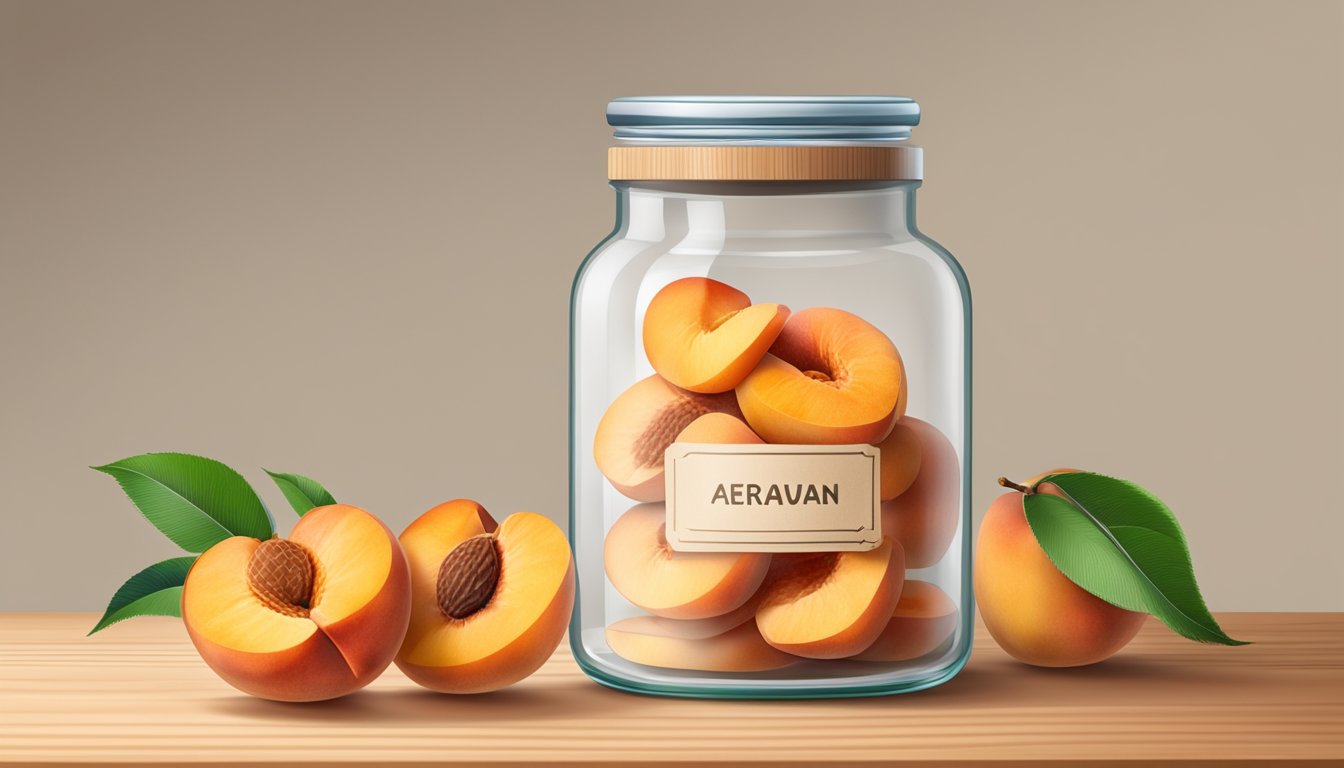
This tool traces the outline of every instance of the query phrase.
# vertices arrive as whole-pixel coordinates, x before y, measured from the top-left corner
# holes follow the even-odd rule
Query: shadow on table
[[[1095,694],[1102,693],[1108,706],[1130,704],[1147,705],[1157,701],[1176,705],[1183,701],[1207,701],[1210,691],[1217,691],[1234,700],[1246,692],[1255,672],[1224,667],[1192,666],[1165,660],[1116,657],[1097,665],[1069,668],[1038,668],[1007,659],[970,665],[952,680],[940,686],[913,694],[863,700],[867,706],[899,706],[907,702],[924,709],[995,706],[1052,706],[1067,705],[1080,699],[1095,700]]]
[[[1189,701],[1207,701],[1211,691],[1235,701],[1253,688],[1254,670],[1184,664],[1175,660],[1116,657],[1096,666],[1056,669],[1036,668],[1004,658],[970,665],[952,680],[936,688],[907,695],[867,698],[782,701],[766,703],[725,700],[701,700],[695,703],[698,712],[717,711],[729,717],[748,708],[848,708],[853,710],[910,707],[925,711],[991,707],[1067,706],[1080,700],[1105,701],[1107,706],[1126,705],[1146,706],[1157,700],[1171,705]],[[246,719],[325,723],[383,723],[410,726],[544,720],[585,720],[634,707],[658,709],[673,715],[684,702],[666,698],[641,696],[610,690],[580,677],[533,681],[493,693],[473,695],[445,695],[410,686],[374,687],[334,701],[299,704],[272,702],[240,694],[221,697],[204,704],[219,714]]]
[[[336,700],[306,703],[284,703],[255,698],[240,693],[208,701],[204,706],[219,714],[243,719],[290,720],[297,722],[417,725],[469,724],[478,722],[584,719],[629,706],[631,697],[584,680],[574,680],[570,682],[520,686],[490,693],[471,695],[448,695],[417,688],[368,689]]]

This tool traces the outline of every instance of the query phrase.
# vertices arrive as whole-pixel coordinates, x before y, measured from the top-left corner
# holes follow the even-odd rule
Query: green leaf
[[[295,511],[301,516],[316,507],[331,505],[337,503],[333,496],[318,482],[302,475],[287,473],[280,473],[264,470],[270,475]]]
[[[132,617],[149,615],[166,616],[180,616],[181,591],[187,574],[196,558],[192,557],[179,557],[163,561],[148,567],[128,579],[114,594],[103,616],[88,634],[91,635],[113,624]]]
[[[1190,554],[1182,531],[1173,514],[1161,501],[1135,483],[1092,473],[1076,472],[1050,475],[1040,482],[1056,484],[1066,497],[1043,493],[1028,494],[1023,500],[1027,521],[1044,551],[1059,570],[1086,591],[1123,609],[1151,613],[1182,636],[1196,641],[1232,645],[1247,644],[1227,637],[1207,608],[1196,583]]]
[[[150,453],[123,459],[94,469],[111,475],[148,520],[178,546],[187,551],[200,553],[222,540],[238,534],[266,540],[274,534],[274,524],[269,512],[255,492],[242,476],[222,463],[202,457],[177,453]]]

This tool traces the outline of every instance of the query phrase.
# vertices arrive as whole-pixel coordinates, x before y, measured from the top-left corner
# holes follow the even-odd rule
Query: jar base
[[[927,655],[927,661],[914,660],[899,663],[899,678],[895,677],[890,665],[880,665],[868,662],[843,662],[845,669],[839,669],[836,662],[801,662],[797,666],[766,673],[750,673],[749,678],[725,674],[648,667],[627,661],[608,650],[591,653],[584,645],[580,635],[571,630],[570,645],[575,661],[586,676],[602,686],[629,693],[676,698],[748,700],[787,700],[874,697],[918,692],[941,685],[956,676],[968,662],[971,650],[972,626],[964,621],[943,648]],[[820,673],[814,678],[800,678],[796,673],[807,664],[816,664]],[[601,630],[589,633],[589,639],[602,646]],[[867,671],[879,666],[885,667],[885,672]]]

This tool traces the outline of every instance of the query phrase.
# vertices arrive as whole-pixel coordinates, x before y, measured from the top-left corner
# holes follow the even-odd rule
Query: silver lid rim
[[[855,96],[667,96],[663,97],[629,97],[612,100],[607,106],[607,119],[619,140],[724,140],[775,141],[804,140],[902,141],[910,138],[910,129],[919,123],[920,107],[914,100],[902,97]]]

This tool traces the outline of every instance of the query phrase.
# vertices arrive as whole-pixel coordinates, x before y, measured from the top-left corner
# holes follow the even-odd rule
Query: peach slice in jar
[[[615,653],[628,661],[656,667],[689,670],[733,673],[758,672],[782,668],[795,663],[798,659],[765,643],[753,620],[749,620],[721,634],[703,638],[690,638],[664,632],[657,626],[619,621],[607,627],[605,634],[608,645]]]
[[[674,441],[727,443],[760,441],[741,420],[736,400],[732,394],[697,394],[674,386],[655,374],[636,383],[616,398],[599,421],[594,440],[594,459],[599,470],[618,491],[636,501],[662,501],[665,496],[664,471],[664,451]],[[720,413],[728,418],[700,421],[704,416]],[[694,423],[693,440],[680,437]]]
[[[895,538],[905,549],[907,568],[925,568],[933,565],[944,556],[955,534],[960,517],[961,474],[956,450],[949,439],[929,423],[913,417],[907,417],[902,420],[918,437],[922,452],[919,472],[914,481],[904,493],[881,504],[882,534]]]
[[[411,590],[407,561],[395,537],[383,523],[361,508],[338,504],[312,509],[297,522],[288,539],[259,540],[236,535],[215,545],[198,558],[187,575],[182,594],[182,614],[189,636],[204,660],[225,681],[248,694],[280,701],[315,701],[343,696],[367,685],[391,663],[405,633]]]
[[[904,579],[904,556],[900,544],[885,536],[880,547],[864,552],[835,552],[777,557],[756,614],[756,623],[766,641],[775,647],[788,653],[813,659],[832,659],[852,656],[864,650],[876,640],[890,619],[900,595]]]
[[[918,475],[922,460],[923,447],[916,430],[903,418],[896,423],[886,438],[876,446],[880,453],[880,500],[885,501],[895,498],[908,490]]]
[[[853,314],[839,309],[816,307],[793,313],[768,353],[736,389],[738,402],[749,426],[769,443],[822,444],[881,443],[904,412],[906,381],[903,363],[897,348],[881,330]]]
[[[930,582],[909,579],[904,582],[898,603],[886,626],[871,646],[853,657],[865,661],[905,661],[921,657],[938,649],[955,632],[958,616],[957,606],[947,594]]]
[[[622,631],[694,640],[705,639],[720,635],[754,619],[761,594],[759,590],[749,600],[740,607],[722,615],[699,619],[674,619],[652,615],[641,615],[618,620],[608,626]]]
[[[753,304],[746,294],[724,283],[704,277],[688,277],[671,282],[656,293],[644,314],[643,339],[646,355],[654,369],[671,383],[686,390],[703,393],[729,392],[754,368],[779,334],[789,313],[788,307],[777,304]]]
[[[633,604],[654,615],[674,619],[704,619],[729,613],[741,607],[750,600],[765,578],[772,557],[767,553],[675,552],[665,539],[665,509],[663,504],[641,504],[633,507],[616,520],[607,534],[604,546],[604,567],[612,586]]]
[[[469,500],[456,500],[436,506],[414,521],[401,535],[412,574],[412,607],[407,635],[395,660],[398,666],[410,679],[427,688],[446,693],[474,693],[500,689],[527,677],[549,659],[566,631],[574,600],[574,568],[568,542],[556,523],[532,511],[515,513],[499,524],[478,504]]]

